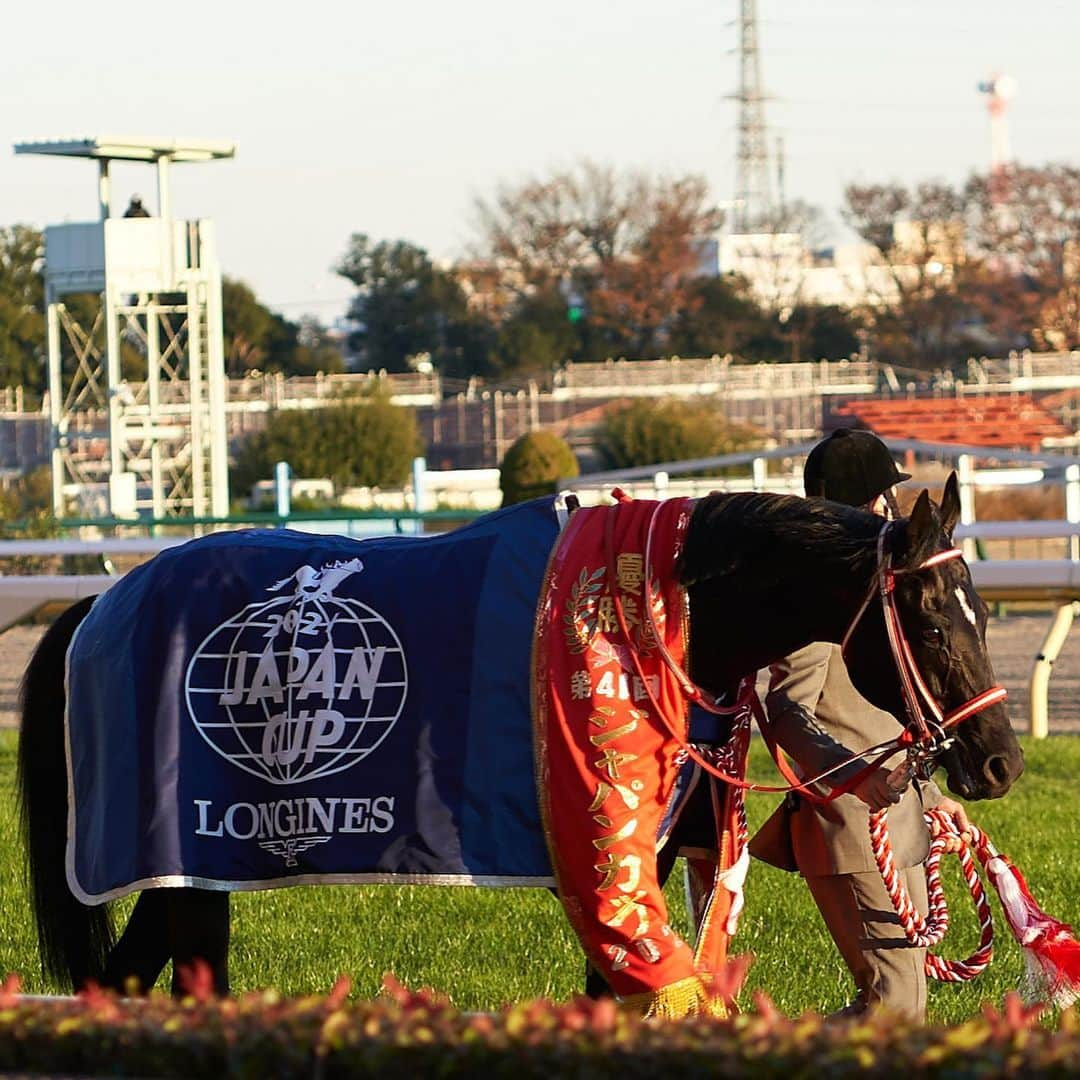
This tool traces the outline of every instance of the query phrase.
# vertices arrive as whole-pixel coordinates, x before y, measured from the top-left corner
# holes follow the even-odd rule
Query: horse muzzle
[[[943,753],[941,763],[946,770],[949,790],[967,800],[976,801],[1000,798],[1007,794],[1015,782],[1023,774],[1025,763],[1022,749],[1017,745],[1015,749],[1009,748],[1000,753],[991,753],[983,756],[980,768],[973,764],[971,750],[958,738],[949,749]]]

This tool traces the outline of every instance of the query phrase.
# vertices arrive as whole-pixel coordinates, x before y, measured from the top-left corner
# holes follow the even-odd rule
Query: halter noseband
[[[885,542],[893,523],[885,522],[877,537],[877,569],[864,599],[844,634],[840,650],[844,656],[853,633],[876,593],[880,596],[889,643],[899,678],[908,721],[906,734],[911,742],[943,749],[948,739],[947,731],[977,713],[1004,700],[1007,695],[1006,689],[999,684],[981,692],[945,715],[925,683],[904,633],[895,597],[896,578],[902,574],[918,572],[962,556],[962,550],[954,547],[934,554],[915,567],[896,569],[892,568],[892,555]]]

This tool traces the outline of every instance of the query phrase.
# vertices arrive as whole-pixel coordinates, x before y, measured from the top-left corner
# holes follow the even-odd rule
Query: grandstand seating
[[[1074,433],[1028,394],[999,394],[959,398],[930,397],[901,399],[867,398],[850,399],[831,405],[824,424],[826,431],[845,426],[866,428],[885,438],[999,447],[1039,451],[1047,440],[1067,439]]]

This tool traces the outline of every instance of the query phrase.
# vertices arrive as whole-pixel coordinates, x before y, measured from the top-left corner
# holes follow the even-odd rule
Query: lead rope
[[[926,865],[929,915],[924,919],[912,903],[894,863],[886,823],[886,810],[870,814],[871,844],[879,870],[908,940],[914,945],[928,948],[940,942],[948,927],[948,912],[940,878],[939,863],[949,837],[961,837],[961,847],[958,853],[964,878],[974,900],[980,924],[980,942],[974,953],[964,961],[949,960],[928,952],[925,959],[926,975],[942,981],[962,982],[984,971],[992,956],[993,927],[990,907],[972,855],[977,857],[997,893],[1007,925],[1020,945],[1026,968],[1025,990],[1030,999],[1049,1001],[1064,1009],[1080,996],[1080,946],[1071,927],[1043,911],[1034,899],[1020,870],[995,848],[988,836],[974,825],[970,825],[970,842],[964,841],[950,816],[939,810],[930,810],[925,816],[928,826],[939,825],[939,835],[932,839]]]
[[[940,943],[949,927],[949,914],[940,875],[940,862],[949,838],[959,836],[952,819],[941,811],[931,810],[925,814],[926,826],[940,825],[939,835],[933,837],[925,864],[928,894],[928,915],[924,918],[912,902],[894,861],[887,825],[887,810],[870,813],[870,839],[875,860],[906,937],[913,946],[930,948]],[[972,852],[989,872],[990,860],[1001,857],[985,834],[972,824],[970,844],[963,841],[957,854],[963,876],[974,902],[980,925],[979,947],[965,960],[951,960],[928,952],[925,961],[926,975],[941,981],[958,982],[969,980],[984,971],[993,956],[993,923],[991,910]]]

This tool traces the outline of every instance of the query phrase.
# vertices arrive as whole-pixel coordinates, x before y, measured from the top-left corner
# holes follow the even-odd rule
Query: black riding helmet
[[[842,428],[833,432],[810,451],[804,467],[804,483],[806,495],[822,497],[852,506],[864,506],[900,482],[910,479],[910,475],[899,470],[885,444],[868,430]]]

